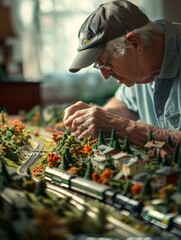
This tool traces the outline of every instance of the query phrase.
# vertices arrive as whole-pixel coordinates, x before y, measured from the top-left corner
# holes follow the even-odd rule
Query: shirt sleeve
[[[138,109],[136,95],[135,86],[129,87],[130,88],[126,87],[123,83],[117,90],[115,93],[115,97],[122,102],[126,104],[129,109],[135,112],[138,112]]]

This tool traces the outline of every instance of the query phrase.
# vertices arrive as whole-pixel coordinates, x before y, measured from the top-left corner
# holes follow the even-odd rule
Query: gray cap
[[[132,30],[143,26],[148,23],[149,19],[137,6],[128,1],[122,0],[117,0],[100,5],[85,21],[80,28],[78,35],[79,41],[78,51],[77,55],[71,65],[69,71],[74,73],[79,71],[81,69],[89,66],[98,60],[99,57],[104,50],[106,45],[108,41],[115,39],[124,35]]]

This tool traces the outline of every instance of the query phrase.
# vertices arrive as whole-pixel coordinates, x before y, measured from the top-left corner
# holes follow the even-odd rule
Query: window
[[[82,70],[78,73],[74,74],[69,73],[68,69],[72,61],[76,54],[76,50],[78,45],[78,40],[77,36],[79,28],[89,14],[102,3],[109,2],[105,0],[52,0],[15,0],[19,2],[19,16],[22,27],[22,39],[23,51],[24,73],[26,79],[33,79],[42,80],[44,83],[42,91],[43,98],[44,98],[48,101],[53,97],[52,101],[55,102],[79,99],[82,100],[102,103],[106,98],[112,95],[118,86],[115,80],[104,81],[103,78],[99,72],[89,68]]]

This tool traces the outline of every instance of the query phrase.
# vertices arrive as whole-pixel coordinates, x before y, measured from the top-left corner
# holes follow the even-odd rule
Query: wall
[[[140,0],[138,4],[138,5],[148,16],[151,20],[155,20],[158,19],[163,18],[169,21],[176,22],[180,22],[181,24],[181,16],[180,12],[181,6],[181,1],[179,0]]]

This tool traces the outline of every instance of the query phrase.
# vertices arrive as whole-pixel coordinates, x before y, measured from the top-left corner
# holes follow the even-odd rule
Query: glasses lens
[[[103,64],[95,63],[93,66],[93,68],[100,69],[98,70],[103,69],[111,70],[111,63],[114,51],[109,55],[109,56],[105,64]]]

